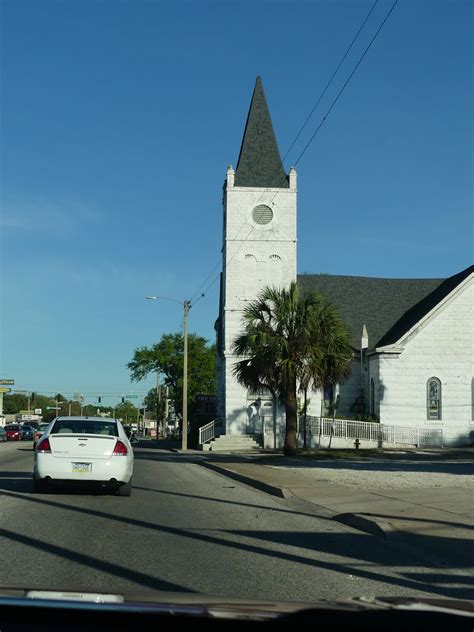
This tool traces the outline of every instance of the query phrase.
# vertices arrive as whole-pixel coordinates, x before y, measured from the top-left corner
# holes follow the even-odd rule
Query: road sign
[[[134,395],[133,394],[129,395],[127,395],[126,394],[125,399],[137,399],[138,397],[138,395]]]
[[[13,379],[0,379],[0,384],[3,385],[13,385],[15,384],[15,380]]]
[[[59,410],[62,408],[58,406],[56,406],[58,407],[54,406],[47,406],[46,408],[49,410]]]
[[[24,390],[16,390],[16,389],[12,392],[15,394],[27,395],[28,393],[28,391]]]
[[[35,414],[37,415],[41,415],[42,413],[42,409],[40,408],[36,408],[34,411]]]
[[[2,393],[2,394],[11,392],[12,388],[0,387],[0,393]]]

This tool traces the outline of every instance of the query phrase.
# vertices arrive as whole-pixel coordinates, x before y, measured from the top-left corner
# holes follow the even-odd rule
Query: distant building
[[[228,167],[224,190],[223,270],[221,276],[219,314],[216,322],[218,382],[217,414],[222,417],[226,434],[261,434],[271,426],[278,445],[283,443],[285,424],[284,408],[270,396],[248,392],[236,380],[232,371],[237,358],[232,354],[232,343],[241,329],[242,313],[247,301],[254,299],[264,286],[286,287],[295,279],[304,288],[318,289],[336,306],[352,331],[354,355],[350,377],[333,392],[330,385],[321,392],[309,394],[311,414],[318,416],[327,412],[328,402],[340,394],[338,413],[345,416],[371,415],[378,421],[392,425],[443,429],[444,444],[462,444],[474,441],[474,317],[474,265],[447,279],[390,279],[319,274],[296,276],[296,216],[297,200],[296,173],[294,169],[285,174],[261,82],[257,77],[236,169]]]

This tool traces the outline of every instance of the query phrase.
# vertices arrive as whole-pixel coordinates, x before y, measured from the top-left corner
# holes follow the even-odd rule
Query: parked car
[[[33,448],[34,450],[39,440],[49,425],[48,423],[43,423],[38,426],[38,428],[34,431],[33,438]]]
[[[21,439],[21,428],[19,424],[6,424],[5,429],[7,440],[13,440],[20,441]]]
[[[0,426],[0,442],[6,442],[7,440],[5,428],[2,426]]]
[[[21,439],[24,440],[32,440],[33,438],[34,431],[35,429],[29,425],[23,424],[21,427]]]
[[[46,492],[51,485],[63,485],[69,483],[86,482],[110,488],[120,496],[130,496],[134,459],[132,446],[122,425],[118,420],[99,417],[58,417],[47,428],[35,449],[34,460],[33,485],[35,492]]]

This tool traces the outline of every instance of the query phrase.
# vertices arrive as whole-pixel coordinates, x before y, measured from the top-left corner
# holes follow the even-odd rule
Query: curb
[[[274,485],[269,484],[220,466],[214,463],[207,461],[201,461],[200,465],[234,480],[241,482],[247,485],[265,492],[271,495],[281,498],[289,498],[293,496],[287,489]]]
[[[344,513],[335,515],[332,519],[336,521],[352,527],[359,530],[379,537],[386,538],[397,530],[388,522],[373,518],[370,518],[365,515],[354,513]]]
[[[379,537],[386,538],[397,530],[388,522],[354,513],[334,514],[331,519],[366,533]],[[202,461],[200,465],[222,475],[274,496],[287,499],[295,497],[290,489],[274,485],[258,480],[208,461]]]

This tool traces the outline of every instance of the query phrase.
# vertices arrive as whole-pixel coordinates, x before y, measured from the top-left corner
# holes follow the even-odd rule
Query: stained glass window
[[[433,377],[428,380],[427,385],[427,416],[428,420],[441,420],[441,383],[439,379],[435,377]]]

